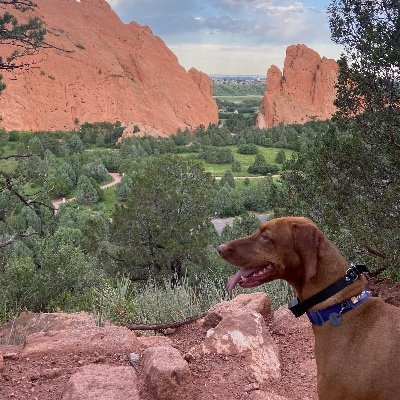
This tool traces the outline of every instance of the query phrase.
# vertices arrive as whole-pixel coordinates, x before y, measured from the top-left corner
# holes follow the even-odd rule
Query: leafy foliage
[[[156,275],[161,272],[171,274],[179,280],[182,276],[182,266],[184,261],[201,252],[209,242],[210,229],[208,221],[208,199],[212,185],[211,176],[203,172],[201,166],[197,163],[170,156],[165,156],[153,160],[149,163],[142,163],[132,178],[131,195],[125,205],[118,207],[113,217],[113,232],[112,237],[114,244],[118,247],[119,270],[137,279]]]
[[[334,0],[329,7],[330,23],[333,40],[344,46],[346,52],[339,61],[338,95],[336,103],[339,111],[335,117],[336,126],[332,126],[307,147],[303,147],[302,152],[287,163],[287,171],[284,182],[287,193],[285,212],[307,214],[316,219],[352,259],[364,258],[367,253],[381,256],[381,261],[371,259],[370,264],[382,266],[382,262],[391,269],[392,276],[399,278],[400,256],[398,250],[400,242],[400,211],[398,202],[400,190],[400,64],[399,32],[400,20],[398,1],[356,1]]]

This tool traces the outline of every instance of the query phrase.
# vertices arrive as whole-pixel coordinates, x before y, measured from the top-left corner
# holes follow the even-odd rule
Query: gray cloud
[[[186,67],[197,66],[207,72],[218,72],[238,71],[262,70],[283,57],[287,46],[291,44],[303,43],[312,47],[327,57],[334,57],[327,18],[324,12],[315,8],[316,4],[306,0],[107,0],[124,22],[136,21],[140,24],[150,26],[154,33],[160,36],[177,55]],[[313,6],[306,6],[304,2]]]

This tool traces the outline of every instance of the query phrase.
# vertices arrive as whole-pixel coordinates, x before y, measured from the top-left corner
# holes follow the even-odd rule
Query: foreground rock
[[[41,314],[25,313],[14,321],[21,335],[28,335],[20,346],[0,345],[0,399],[76,400],[80,399],[185,400],[239,399],[258,400],[317,400],[316,389],[316,367],[313,352],[313,335],[311,326],[306,317],[295,318],[285,306],[274,312],[268,297],[264,292],[238,296],[230,301],[222,302],[211,308],[205,318],[179,328],[168,337],[162,336],[138,336],[124,327],[108,326],[102,328],[96,327],[90,314]],[[11,332],[10,326],[0,332]]]
[[[211,82],[207,76],[195,70],[188,72],[178,63],[178,59],[167,47],[162,40],[151,32],[150,28],[141,26],[134,22],[124,25],[105,0],[36,0],[38,7],[34,13],[45,21],[48,31],[46,41],[62,50],[41,50],[39,54],[23,58],[24,63],[35,64],[35,68],[16,70],[11,74],[3,73],[7,89],[0,95],[1,125],[8,130],[63,130],[76,128],[79,123],[105,121],[114,122],[118,120],[125,124],[140,124],[142,132],[159,135],[175,133],[179,127],[193,129],[201,124],[218,123],[218,110],[210,90]]]
[[[268,331],[265,319],[269,317],[272,310],[270,301],[265,293],[258,293],[254,295],[239,295],[233,301],[221,303],[211,309],[204,321],[204,327],[215,326],[209,328],[202,345],[202,351],[206,354],[214,353],[218,354],[239,356],[244,360],[245,368],[249,370],[257,382],[262,382],[269,379],[279,379],[281,375],[280,368],[279,351],[272,337]]]
[[[0,327],[0,344],[13,345],[23,344],[28,336],[34,333],[40,332],[44,332],[92,327],[97,326],[93,315],[85,312],[67,313],[44,313],[22,312],[18,317]]]
[[[137,379],[134,371],[131,367],[100,365],[91,364],[83,367],[71,377],[68,383],[67,388],[61,400],[109,400],[113,399],[124,400],[140,400],[137,388]]]
[[[23,357],[37,356],[43,354],[78,354],[83,353],[88,354],[99,353],[105,355],[109,355],[120,352],[128,353],[138,347],[136,335],[131,331],[123,327],[111,326],[107,326],[102,328],[95,327],[83,329],[55,330],[54,331],[40,332],[30,335],[27,339],[21,355]]]
[[[143,355],[144,364],[143,377],[148,384],[149,391],[155,400],[190,400],[186,392],[185,387],[188,383],[190,378],[190,372],[188,364],[183,358],[180,352],[171,346],[158,346],[148,348]]]
[[[328,119],[335,113],[336,109],[333,103],[336,97],[335,85],[338,72],[338,65],[333,59],[321,58],[318,53],[302,44],[289,46],[286,51],[283,72],[274,64],[267,70],[266,91],[259,109],[257,124],[258,128],[269,128],[281,124],[304,123],[313,119],[324,120]]]

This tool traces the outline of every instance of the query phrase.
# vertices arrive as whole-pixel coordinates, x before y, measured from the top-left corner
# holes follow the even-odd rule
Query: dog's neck
[[[338,250],[328,239],[324,238],[321,242],[316,273],[309,281],[294,287],[300,300],[304,300],[319,292],[338,280],[344,277],[349,266],[349,262],[344,258]],[[320,309],[338,303],[362,292],[365,288],[367,280],[364,276],[360,276],[354,283],[323,302],[311,308],[310,310]],[[321,253],[325,256],[320,257]],[[333,264],[331,260],[335,260]]]

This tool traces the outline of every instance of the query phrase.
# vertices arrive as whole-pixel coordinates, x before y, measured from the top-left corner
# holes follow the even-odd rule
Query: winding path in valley
[[[109,173],[109,174],[113,179],[113,181],[107,184],[100,186],[102,190],[113,186],[121,182],[121,175],[118,173]],[[59,198],[52,200],[52,204],[56,212],[61,204],[68,202],[72,202],[76,200],[76,196],[71,198]]]

